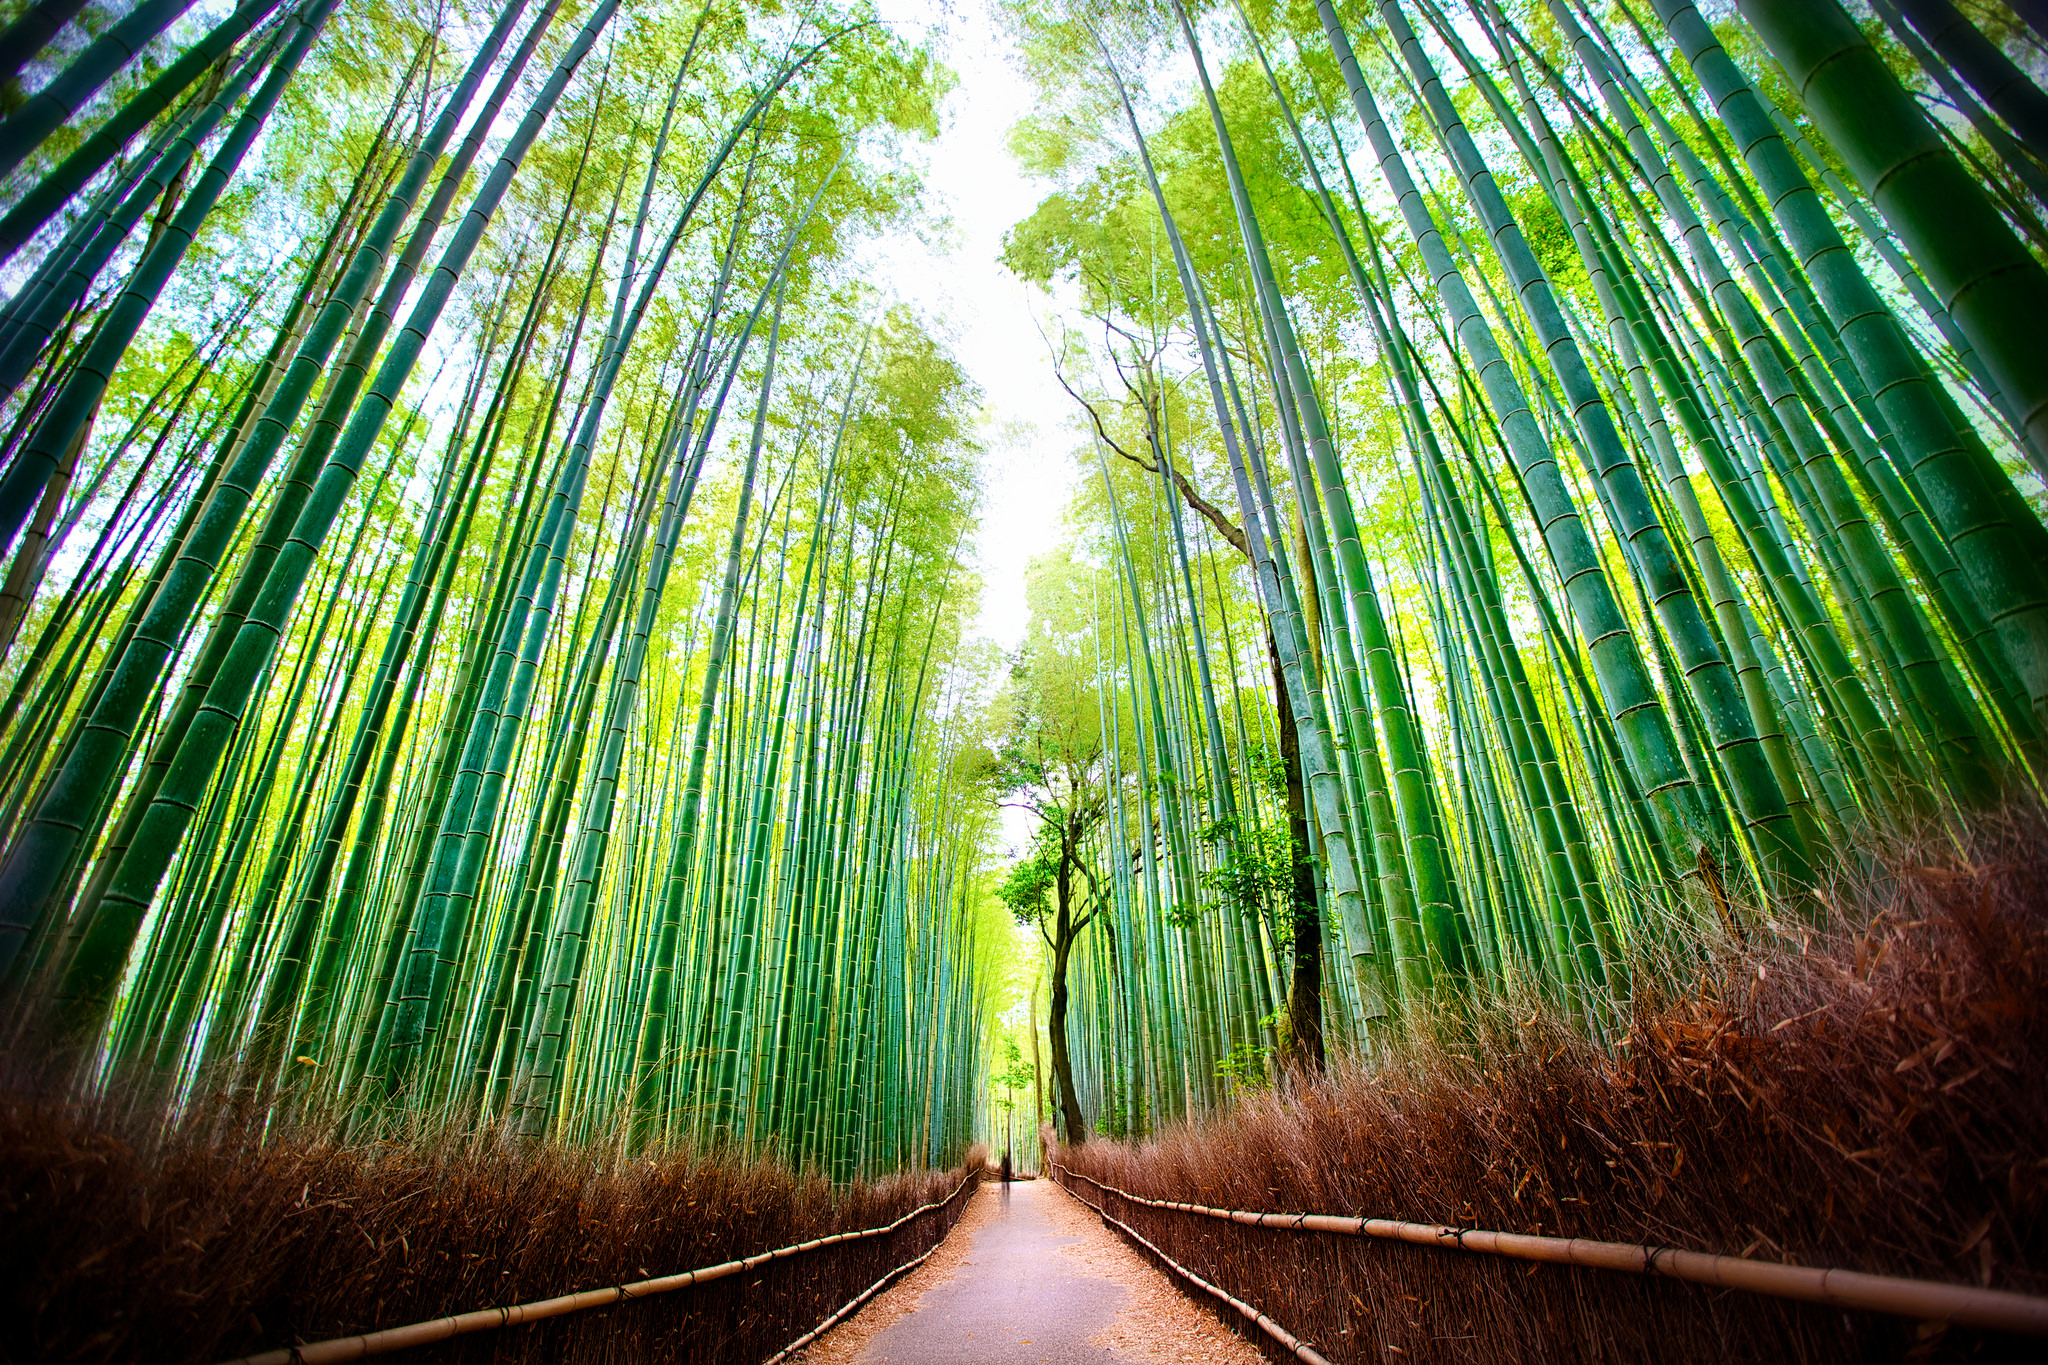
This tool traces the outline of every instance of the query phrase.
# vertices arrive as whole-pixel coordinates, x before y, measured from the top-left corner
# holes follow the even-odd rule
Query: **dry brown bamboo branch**
[[[2034,1335],[2048,1335],[2048,1298],[2015,1292],[1834,1269],[1756,1261],[1742,1257],[1588,1239],[1537,1236],[1386,1219],[1303,1213],[1269,1213],[1222,1209],[1139,1197],[1054,1162],[1052,1167],[1139,1205],[1278,1230],[1360,1235],[1527,1260],[1645,1274],[1836,1307]]]
[[[838,1243],[885,1235],[926,1214],[946,1206],[981,1175],[972,1170],[947,1198],[912,1209],[888,1226],[836,1234],[708,1267],[623,1285],[606,1287],[508,1307],[483,1309],[350,1337],[338,1338],[236,1359],[223,1365],[321,1365],[390,1353],[455,1337],[679,1290]]]

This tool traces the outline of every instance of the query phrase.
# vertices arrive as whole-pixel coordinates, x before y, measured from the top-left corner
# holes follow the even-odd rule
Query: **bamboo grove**
[[[1977,0],[1731,0],[1235,0],[1003,9],[1040,99],[1012,149],[1052,190],[1005,241],[1010,269],[1054,288],[1053,362],[1073,399],[1082,478],[1068,547],[1033,566],[1030,627],[1003,683],[970,632],[980,393],[938,338],[863,278],[862,243],[924,220],[911,143],[936,131],[947,71],[866,6],[348,0],[143,1],[119,13],[49,0],[0,27],[0,974],[14,1055],[170,1115],[215,1105],[372,1135],[439,1123],[540,1141],[757,1144],[839,1178],[952,1159],[1021,1085],[1018,1057],[988,1084],[1016,928],[1045,947],[1051,1106],[1070,1140],[1200,1113],[1272,1075],[1539,997],[1610,1040],[1644,990],[1672,988],[1716,938],[1788,932],[1866,830],[1901,815],[1954,823],[2041,782],[2048,722],[2048,272],[2048,19]],[[993,859],[1003,804],[1033,828],[1010,867]]]
[[[1006,239],[1011,267],[1072,299],[1053,346],[1084,443],[1071,549],[1038,567],[1026,682],[1068,677],[1070,785],[1095,793],[1055,935],[1054,1060],[1072,1055],[1062,1136],[1132,1132],[1206,1108],[1281,1061],[1316,1066],[1330,1043],[1367,1057],[1471,1003],[1548,1000],[1611,1040],[1643,986],[1683,987],[1685,964],[1716,937],[1786,932],[1823,906],[1829,872],[1867,829],[1904,813],[1962,821],[2014,790],[2039,790],[2048,717],[2048,541],[2039,512],[2048,459],[2048,132],[2038,74],[2048,37],[2039,8],[1881,0],[1862,23],[1831,0],[1312,0],[1164,4],[1009,10],[1038,82],[1039,106],[1013,143],[1057,188]],[[1050,897],[1013,878],[1018,913],[1051,924]]]
[[[851,9],[524,0],[482,6],[250,0],[233,10],[145,0],[114,23],[41,49],[74,5],[33,8],[1,36],[12,104],[0,129],[7,300],[0,322],[0,539],[9,553],[0,626],[0,962],[16,1017],[12,1047],[60,1060],[73,1085],[112,1084],[167,1110],[220,1095],[366,1134],[453,1121],[564,1141],[748,1142],[838,1177],[955,1159],[981,1120],[981,966],[971,888],[989,815],[960,796],[958,712],[975,673],[960,639],[975,590],[960,553],[975,505],[972,384],[915,318],[857,280],[856,245],[916,209],[905,142],[929,134],[948,78],[926,53]]]

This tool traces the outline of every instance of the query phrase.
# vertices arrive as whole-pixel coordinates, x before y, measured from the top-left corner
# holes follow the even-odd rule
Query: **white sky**
[[[975,564],[985,583],[976,630],[1008,651],[1020,644],[1027,621],[1022,577],[1030,559],[1055,547],[1071,482],[1072,402],[1059,386],[1033,317],[1050,306],[1043,292],[1016,279],[1000,263],[1003,233],[1035,208],[1051,186],[1027,179],[1007,150],[1007,131],[1031,108],[1030,86],[1012,64],[1012,49],[983,0],[880,0],[881,15],[911,39],[927,34],[960,81],[941,109],[942,135],[927,147],[929,202],[953,221],[937,251],[908,234],[893,234],[871,249],[875,281],[915,308],[941,334],[985,396],[983,478],[985,499],[974,545]]]

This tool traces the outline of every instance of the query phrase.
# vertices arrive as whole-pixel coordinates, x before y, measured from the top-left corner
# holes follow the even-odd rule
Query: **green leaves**
[[[1286,828],[1276,825],[1245,828],[1238,821],[1228,819],[1211,822],[1198,831],[1200,839],[1219,843],[1227,850],[1215,865],[1200,873],[1200,885],[1217,898],[1214,903],[1223,913],[1262,922],[1282,952],[1291,946],[1293,931],[1292,891],[1297,860],[1307,856],[1306,850],[1298,849]],[[1180,908],[1182,928],[1192,922],[1192,907]]]
[[[515,1125],[550,1139],[585,1141],[627,1119],[642,1143],[714,1138],[767,1145],[840,1176],[950,1158],[985,1116],[978,1007],[1000,906],[982,885],[986,785],[953,730],[971,584],[958,557],[975,499],[974,386],[921,318],[878,297],[848,266],[861,236],[918,209],[902,143],[929,134],[951,77],[929,54],[857,15],[756,6],[578,11],[570,34],[533,22],[511,62],[499,50],[528,15],[519,4],[440,29],[432,12],[349,11],[300,72],[254,63],[228,72],[285,83],[248,192],[209,216],[134,342],[107,334],[102,413],[51,508],[8,582],[34,589],[45,527],[106,526],[105,542],[29,609],[0,725],[1,791],[19,907],[17,983],[62,982],[70,1012],[53,1042],[144,1068],[163,1103],[221,1089],[361,1132],[425,1121]],[[81,323],[48,288],[0,321],[41,401],[79,378]],[[150,141],[109,201],[133,192],[185,124],[159,105],[134,112]],[[89,233],[27,262],[53,281],[113,254]],[[726,402],[745,404],[750,424],[719,426]],[[134,220],[178,219],[143,196]],[[242,117],[231,80],[219,123]]]
[[[995,893],[1021,923],[1037,927],[1054,908],[1053,901],[1060,861],[1057,832],[1049,826],[1042,825],[1029,855],[1013,863]]]
[[[1718,34],[1679,0],[1614,13],[1576,0],[1379,0],[1368,6],[1266,7],[1015,16],[1044,97],[1014,139],[1047,190],[1005,242],[1011,269],[1053,290],[1060,375],[1077,402],[1078,457],[1104,470],[1072,508],[1076,553],[1100,564],[1090,621],[1112,800],[1099,843],[1117,935],[1079,948],[1094,1051],[1077,1057],[1079,1083],[1108,1114],[1215,1102],[1269,1045],[1311,1056],[1315,1030],[1372,1051],[1473,998],[1555,995],[1604,1037],[1642,981],[1682,982],[1701,938],[1754,932],[1797,914],[1843,830],[1926,798],[1971,809],[1993,774],[2037,778],[2038,575],[2039,497],[2007,476],[2040,450],[2018,426],[2039,345],[2020,355],[1990,316],[2012,301],[1971,292],[2038,219],[2001,175],[1950,218],[1915,188],[1954,171],[1920,114],[1843,123],[1859,100],[1896,103],[1836,8],[1756,1]],[[1871,240],[1957,357],[1894,315],[1829,210],[1877,231],[1859,176],[1916,258]],[[1783,60],[1820,131],[1755,103],[1752,82],[1785,95],[1769,52]],[[2015,136],[1946,129],[1969,164],[1996,166]],[[1780,141],[1780,124],[1831,177],[1824,202]],[[1274,1027],[1280,952],[1292,956],[1288,1038]],[[1359,970],[1326,974],[1318,957],[1325,926]],[[1257,772],[1277,728],[1287,782]],[[1959,58],[1997,39],[1950,29]],[[1071,601],[1041,608],[1072,632]]]

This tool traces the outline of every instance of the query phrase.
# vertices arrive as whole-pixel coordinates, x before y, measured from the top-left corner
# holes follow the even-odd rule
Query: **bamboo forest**
[[[333,1361],[405,1348],[476,1360],[1999,1359],[2048,1328],[2048,5],[2036,0],[8,0],[0,6],[0,1247],[0,1359]]]

